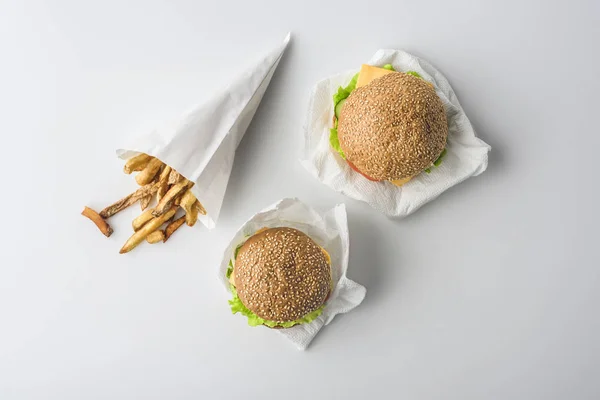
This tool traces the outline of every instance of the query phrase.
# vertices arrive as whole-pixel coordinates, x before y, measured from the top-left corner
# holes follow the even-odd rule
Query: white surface
[[[358,1],[239,2],[153,1],[4,1],[0,3],[0,99],[5,181],[0,199],[4,217],[0,271],[0,399],[195,399],[199,398],[292,399],[314,398],[485,399],[596,399],[600,397],[600,298],[598,176],[600,137],[595,120],[599,107],[598,2],[444,1],[379,1],[366,11]],[[493,147],[487,172],[458,186],[402,221],[391,221],[365,204],[347,199],[314,180],[297,161],[302,143],[301,129],[310,88],[321,78],[359,65],[378,48],[401,48],[429,60],[447,76],[478,134]],[[165,246],[142,246],[126,256],[117,254],[137,210],[128,210],[114,219],[115,235],[106,240],[79,213],[85,203],[98,208],[134,188],[132,177],[123,175],[113,150],[129,131],[146,128],[222,85],[250,59],[279,41],[289,29],[295,36],[239,149],[218,227],[210,233],[203,228],[179,231]],[[359,309],[335,319],[302,354],[262,329],[249,329],[243,319],[228,312],[227,295],[214,273],[230,235],[251,215],[277,199],[295,195],[323,211],[346,199],[351,238],[349,277],[367,287],[368,295]],[[238,54],[224,50],[236,45]]]
[[[401,218],[411,214],[447,190],[473,176],[477,176],[487,169],[490,146],[478,138],[452,87],[440,71],[426,61],[402,50],[392,49],[380,49],[365,63],[376,66],[392,65],[396,71],[414,71],[433,85],[444,106],[448,127],[448,137],[445,149],[446,153],[441,164],[430,169],[430,173],[421,173],[400,187],[387,182],[373,182],[352,169],[349,164],[331,148],[330,135],[334,115],[333,96],[341,86],[345,87],[360,69],[342,72],[319,81],[311,91],[303,131],[305,141],[301,159],[302,164],[313,176],[326,185],[348,197],[366,202],[372,207],[390,217]]]
[[[346,208],[344,204],[339,204],[323,213],[321,213],[297,199],[291,198],[285,198],[253,215],[231,238],[225,249],[218,274],[225,288],[229,291],[231,285],[226,275],[230,263],[234,258],[236,248],[260,229],[286,226],[300,230],[308,235],[327,251],[331,259],[331,272],[333,288],[328,296],[322,313],[310,323],[297,325],[287,329],[273,329],[268,332],[272,335],[281,334],[300,350],[305,350],[324,326],[332,322],[336,315],[349,312],[359,305],[365,298],[366,290],[363,286],[349,279],[347,275],[349,256],[349,234]]]

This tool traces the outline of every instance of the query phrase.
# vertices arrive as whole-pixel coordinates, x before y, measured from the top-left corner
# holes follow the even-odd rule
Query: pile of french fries
[[[132,223],[134,233],[121,248],[120,253],[127,253],[133,249],[145,240],[150,243],[166,242],[173,233],[185,223],[189,226],[193,226],[197,221],[199,213],[205,215],[206,211],[191,191],[193,183],[182,176],[176,171],[156,158],[142,153],[127,160],[124,167],[124,173],[129,174],[137,171],[136,182],[140,185],[139,189],[104,209],[98,213],[89,207],[85,207],[82,214],[94,222],[101,232],[108,237],[114,232],[106,220],[129,206],[139,202],[142,212]],[[184,210],[184,214],[176,219],[178,209]],[[156,206],[149,208],[153,200],[156,196]]]

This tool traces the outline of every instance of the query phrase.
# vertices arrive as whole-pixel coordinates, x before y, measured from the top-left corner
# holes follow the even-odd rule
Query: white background
[[[598,179],[600,60],[598,52],[600,7],[598,1],[337,1],[65,1],[0,1],[0,97],[2,150],[0,296],[0,399],[300,399],[304,398],[485,399],[600,399],[600,279]],[[317,80],[360,65],[379,48],[401,48],[429,60],[447,76],[480,137],[493,147],[487,172],[452,189],[405,220],[394,221],[319,184],[297,162],[303,142],[301,132],[309,91]],[[79,214],[84,205],[100,208],[136,188],[132,177],[124,175],[113,150],[132,132],[143,130],[203,99],[284,37],[290,29],[294,38],[240,147],[217,229],[210,232],[199,226],[180,230],[166,245],[142,245],[127,256],[117,252],[130,233],[130,221],[139,211],[135,206],[111,220],[116,233],[108,240]],[[215,275],[223,250],[231,235],[252,213],[286,196],[297,196],[323,211],[342,201],[348,205],[351,242],[349,277],[368,287],[363,305],[324,328],[307,352],[300,352],[271,330],[247,327],[243,317],[230,315],[226,293]]]

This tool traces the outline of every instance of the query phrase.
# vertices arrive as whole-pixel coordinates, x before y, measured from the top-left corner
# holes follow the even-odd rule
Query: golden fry
[[[188,189],[183,195],[181,198],[181,202],[180,203],[181,207],[185,209],[187,213],[188,208],[189,210],[196,201],[197,200],[191,189]]]
[[[146,154],[142,153],[138,155],[131,158],[127,160],[124,166],[124,173],[130,174],[134,171],[140,171],[144,169],[148,164],[152,158],[152,157]]]
[[[146,238],[146,241],[151,244],[154,244],[165,240],[165,233],[161,230],[156,230],[148,235]]]
[[[174,215],[177,209],[176,207],[172,207],[166,212],[164,214],[149,221],[140,229],[131,236],[123,246],[120,251],[121,254],[129,252],[142,242],[149,235],[153,232],[157,230],[162,224]]]
[[[157,201],[159,202],[169,189],[169,184],[168,182],[170,174],[172,170],[170,166],[165,166],[165,167],[160,174],[158,181]]]
[[[93,221],[98,228],[106,237],[110,237],[113,232],[112,228],[109,225],[97,212],[92,209],[88,207],[84,207],[84,209],[81,214],[86,217]]]
[[[142,226],[153,218],[153,217],[152,213],[153,209],[147,209],[141,214],[132,221],[132,226],[134,231],[138,231]]]
[[[173,168],[169,175],[168,182],[169,185],[173,185],[178,183],[181,180],[182,176],[175,170]]]
[[[198,209],[198,213],[202,215],[206,215],[207,212],[206,211],[203,206],[200,202],[201,201],[197,200],[193,207],[194,207]]]
[[[120,200],[113,204],[107,207],[100,212],[100,216],[106,219],[112,216],[133,204],[142,198],[150,194],[150,195],[156,192],[157,188],[156,184],[149,184],[139,188],[139,189]]]
[[[185,213],[186,221],[187,225],[191,227],[192,226],[194,226],[197,221],[198,217],[198,208],[194,207],[191,207],[189,212]]]
[[[192,206],[197,200],[193,193],[192,193],[191,189],[188,189],[181,198],[180,206],[184,209],[186,213],[185,218],[186,216],[186,222],[188,226],[192,226],[196,223],[198,216],[198,209]]]
[[[163,164],[159,159],[153,158],[143,170],[137,174],[135,178],[137,183],[141,186],[150,183],[154,178],[160,169]]]
[[[140,206],[142,211],[146,210],[151,202],[152,200],[152,194],[144,196],[140,200]]]
[[[165,230],[165,237],[163,241],[166,242],[169,238],[178,228],[182,226],[185,221],[185,215],[179,218],[168,224]]]
[[[182,180],[170,188],[167,193],[163,196],[161,200],[155,208],[153,214],[156,217],[160,216],[169,210],[175,201],[177,197],[181,196],[189,186],[190,182],[186,180]]]

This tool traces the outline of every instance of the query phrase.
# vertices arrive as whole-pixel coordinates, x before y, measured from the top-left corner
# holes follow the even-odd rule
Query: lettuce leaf
[[[316,319],[322,312],[325,306],[324,304],[316,310],[295,321],[283,322],[273,321],[262,319],[247,308],[238,297],[237,292],[234,286],[230,284],[230,287],[233,297],[232,299],[228,301],[233,314],[240,313],[247,317],[249,326],[253,326],[265,325],[269,327],[275,327],[277,326],[287,328],[300,324],[309,323]]]
[[[446,148],[444,148],[442,152],[438,158],[434,161],[434,166],[439,166],[442,162],[442,160],[446,153]]]
[[[445,155],[447,152],[446,148],[444,148],[442,152],[438,158],[434,161],[432,167],[437,167],[441,164],[443,160],[442,160]],[[424,170],[427,173],[431,173],[431,167],[428,168]]]
[[[339,87],[337,92],[333,95],[334,109],[340,101],[345,99],[349,96],[351,92],[355,90],[359,75],[359,73],[358,73],[353,76],[353,77],[350,82],[345,88],[341,87]]]
[[[344,153],[342,149],[341,148],[338,137],[338,132],[336,128],[332,128],[331,130],[330,128],[330,137],[329,139],[331,147],[345,160],[346,158]]]
[[[391,71],[395,71],[394,67],[390,64],[387,64],[385,65],[381,68],[386,69]]]
[[[241,247],[242,247],[245,242],[240,243],[235,249],[234,254],[234,260],[237,259],[237,256]],[[231,259],[230,262],[231,264]]]
[[[355,90],[359,75],[357,72],[346,87],[339,87],[337,92],[333,96],[334,110],[341,101],[345,100],[349,96],[351,92]],[[330,129],[330,144],[335,151],[344,159],[346,159],[345,155],[340,146],[338,138],[337,125],[338,122],[336,117],[334,125],[334,128]]]
[[[414,76],[418,78],[423,79],[421,75],[415,71],[408,71],[405,73],[413,76]]]
[[[231,259],[229,262],[229,264],[226,272],[226,276],[228,280],[230,278],[232,273],[233,273],[233,263]]]

